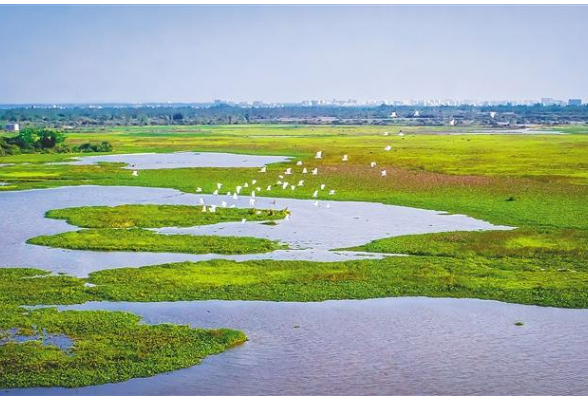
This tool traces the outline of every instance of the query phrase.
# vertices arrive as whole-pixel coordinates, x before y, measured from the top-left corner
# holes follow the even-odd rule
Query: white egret
[[[381,172],[381,176],[383,177],[387,176],[387,174],[386,170],[382,170]]]
[[[202,207],[202,212],[207,212],[207,209],[205,205]]]
[[[246,220],[247,219],[243,218],[242,217],[241,224],[245,224]]]
[[[490,117],[494,119],[497,113],[495,112],[490,112]]]
[[[454,119],[450,120],[449,124],[452,126],[455,126],[456,122],[456,121],[457,120]]]
[[[414,117],[420,117],[420,111],[416,110],[414,113]]]
[[[251,192],[251,197],[254,198],[255,198],[256,194],[256,192],[254,191]]]
[[[299,180],[298,184],[296,185],[300,187],[304,185],[304,180]]]
[[[238,196],[236,192],[235,192],[232,197],[233,197],[234,200],[238,200]]]
[[[222,188],[223,184],[221,183],[217,183],[217,189],[221,190],[220,189]]]
[[[373,162],[370,163],[370,167],[372,168],[376,167],[376,162],[371,161]]]
[[[312,171],[312,175],[318,175],[318,168],[314,168]]]
[[[252,206],[254,206],[256,201],[254,198],[250,198],[249,200],[249,204]]]
[[[316,201],[312,204],[317,207],[319,206],[319,201]]]
[[[196,189],[196,193],[201,193],[202,192],[202,188],[201,187],[197,187]]]
[[[261,173],[265,173],[267,171],[267,167],[265,166],[264,166],[258,171]]]
[[[330,190],[329,193],[329,195],[335,195],[336,191],[334,190]]]
[[[383,136],[389,136],[389,132],[385,132],[384,131]]]
[[[385,147],[385,151],[389,151],[393,148],[389,145]]]
[[[294,185],[290,185],[291,190],[295,190],[296,186]]]
[[[218,195],[219,191],[218,193],[218,189],[216,189],[213,193],[213,195],[216,195],[214,196]]]
[[[136,177],[138,176],[138,172],[137,170],[133,170],[132,172],[132,176]]]
[[[231,196],[232,195],[231,191],[229,191],[225,194],[228,196]]]
[[[283,182],[282,187],[283,190],[287,188],[289,185],[289,183],[287,182]]]
[[[290,175],[292,174],[291,169],[292,168],[287,168],[284,174],[286,175]]]
[[[303,174],[307,174],[308,170],[307,172],[307,168],[303,168],[302,172]]]
[[[209,210],[211,213],[215,213],[216,211],[216,205],[211,205],[209,209]]]
[[[397,112],[393,112],[390,114],[390,118],[397,118],[398,116],[397,117]]]
[[[324,190],[326,186],[324,183],[320,185],[320,189],[323,190]]]
[[[318,196],[318,190],[315,190],[312,195],[313,198],[317,198]]]
[[[268,185],[266,189],[266,191],[271,191],[272,186],[270,185]]]
[[[281,179],[284,179],[284,176],[282,175],[277,176]]]
[[[297,161],[296,165],[299,166],[303,165],[303,162],[299,160],[300,161]]]
[[[226,201],[222,201],[221,203],[221,207],[225,208],[227,207],[227,203]]]
[[[253,179],[255,180],[252,180],[251,184],[254,185],[257,183],[257,180]]]
[[[402,130],[398,133],[398,136],[403,137],[405,135]]]
[[[320,151],[317,151],[315,157],[315,159],[321,159],[322,157],[322,153],[324,152]]]
[[[199,204],[202,205],[204,204],[204,200],[201,196],[201,198],[199,198]]]
[[[344,161],[348,161],[348,155],[343,155],[342,160],[342,161],[346,162]]]
[[[261,187],[257,187],[256,190],[258,192],[260,192],[262,190]]]
[[[235,192],[237,194],[239,194],[242,189],[242,186],[237,186]]]
[[[290,215],[288,214],[286,214],[284,219],[286,220],[284,221],[290,221]]]
[[[245,188],[249,187],[249,185],[246,181],[246,183],[244,183],[243,187]]]
[[[283,182],[280,180],[279,179],[276,183],[279,185],[282,185]]]

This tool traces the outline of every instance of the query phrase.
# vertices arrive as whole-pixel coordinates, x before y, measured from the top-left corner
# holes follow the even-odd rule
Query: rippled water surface
[[[250,340],[245,344],[204,360],[201,365],[149,378],[135,379],[121,383],[67,390],[58,388],[11,391],[10,394],[119,394],[158,395],[353,394],[425,395],[442,394],[462,395],[483,394],[588,394],[588,310],[555,309],[477,300],[457,299],[395,298],[353,301],[330,301],[317,303],[234,302],[214,301],[164,303],[93,303],[66,308],[121,310],[129,311],[142,315],[147,323],[173,322],[200,327],[231,327],[245,331]],[[515,326],[516,321],[522,321],[525,326]]]

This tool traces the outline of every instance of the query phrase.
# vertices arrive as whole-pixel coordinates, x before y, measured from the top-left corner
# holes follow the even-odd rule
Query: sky
[[[240,101],[292,102],[313,99],[400,100],[404,99],[519,100],[546,97],[588,99],[588,6],[267,6],[0,6],[0,103],[203,102],[218,99]]]

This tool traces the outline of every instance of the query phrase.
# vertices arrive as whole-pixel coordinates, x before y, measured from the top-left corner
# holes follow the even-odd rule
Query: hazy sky
[[[282,101],[326,98],[385,99],[389,100],[427,98],[482,99],[588,98],[588,6],[207,6],[0,6],[0,103],[41,102],[196,102],[216,99]]]

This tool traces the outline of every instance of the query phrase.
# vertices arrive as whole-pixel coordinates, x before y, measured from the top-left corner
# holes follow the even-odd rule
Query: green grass
[[[228,260],[216,260],[192,263],[188,262],[133,268],[124,268],[98,271],[91,274],[86,279],[70,277],[72,283],[70,291],[64,291],[63,302],[97,300],[122,301],[165,301],[221,299],[226,300],[317,301],[335,299],[362,299],[383,297],[414,296],[491,299],[507,302],[569,308],[588,308],[588,271],[568,259],[561,259],[555,266],[551,259],[510,257],[496,258],[474,256],[465,258],[434,256],[411,256],[407,257],[391,257],[381,260],[365,260],[324,263],[301,261],[258,260],[239,262]],[[41,295],[49,278],[45,276],[35,277],[3,276],[1,286],[14,288],[2,298],[8,304],[36,304],[49,296]],[[52,291],[53,303],[59,304],[59,291]],[[84,282],[93,283],[94,287],[83,287]]]
[[[56,346],[45,345],[39,340],[19,343],[12,341],[0,347],[0,388],[51,386],[76,387],[124,381],[131,378],[146,377],[198,364],[206,356],[219,353],[248,339],[243,332],[225,329],[209,330],[192,328],[188,326],[167,324],[153,325],[140,324],[140,316],[123,312],[91,311],[66,311],[60,312],[53,308],[26,310],[16,306],[0,305],[0,332],[16,328],[20,334],[29,335],[36,332],[44,332],[54,335],[64,335],[73,340],[73,348],[64,350]]]
[[[93,300],[95,297],[87,289],[84,285],[85,281],[78,278],[65,275],[52,275],[50,272],[31,268],[0,268],[0,305],[12,304],[13,305],[40,305],[75,304]]]
[[[171,252],[176,253],[203,254],[213,253],[218,254],[238,254],[263,253],[285,248],[277,242],[259,238],[249,237],[178,235],[166,235],[138,228],[130,229],[87,229],[48,236],[40,236],[29,239],[27,243],[52,247],[80,250],[119,251]]]
[[[162,301],[215,299],[234,300],[313,301],[336,299],[362,299],[382,297],[413,296],[472,298],[490,299],[525,304],[533,304],[546,306],[588,308],[588,270],[575,270],[570,263],[568,269],[561,271],[553,267],[548,261],[521,259],[493,259],[478,257],[463,259],[436,257],[390,257],[383,260],[368,260],[328,263],[268,260],[240,262],[217,260],[195,263],[181,263],[139,268],[131,268],[99,271],[91,274],[89,280],[97,285],[96,290],[100,298],[116,301]]]
[[[46,212],[46,217],[65,220],[70,224],[86,228],[130,228],[134,227],[143,228],[186,227],[215,224],[223,222],[240,221],[244,218],[248,221],[266,221],[278,219],[283,219],[286,215],[287,211],[226,208],[217,208],[214,213],[202,211],[202,206],[171,205],[121,205],[116,207],[100,206],[79,207],[53,210]]]
[[[556,263],[560,259],[576,262],[576,268],[583,270],[588,270],[588,231],[580,230],[540,229],[523,228],[509,231],[453,232],[402,236],[375,240],[366,245],[353,248],[352,250],[382,253],[399,253],[426,256],[435,256],[465,258],[472,257],[501,258],[516,258],[552,260]]]

